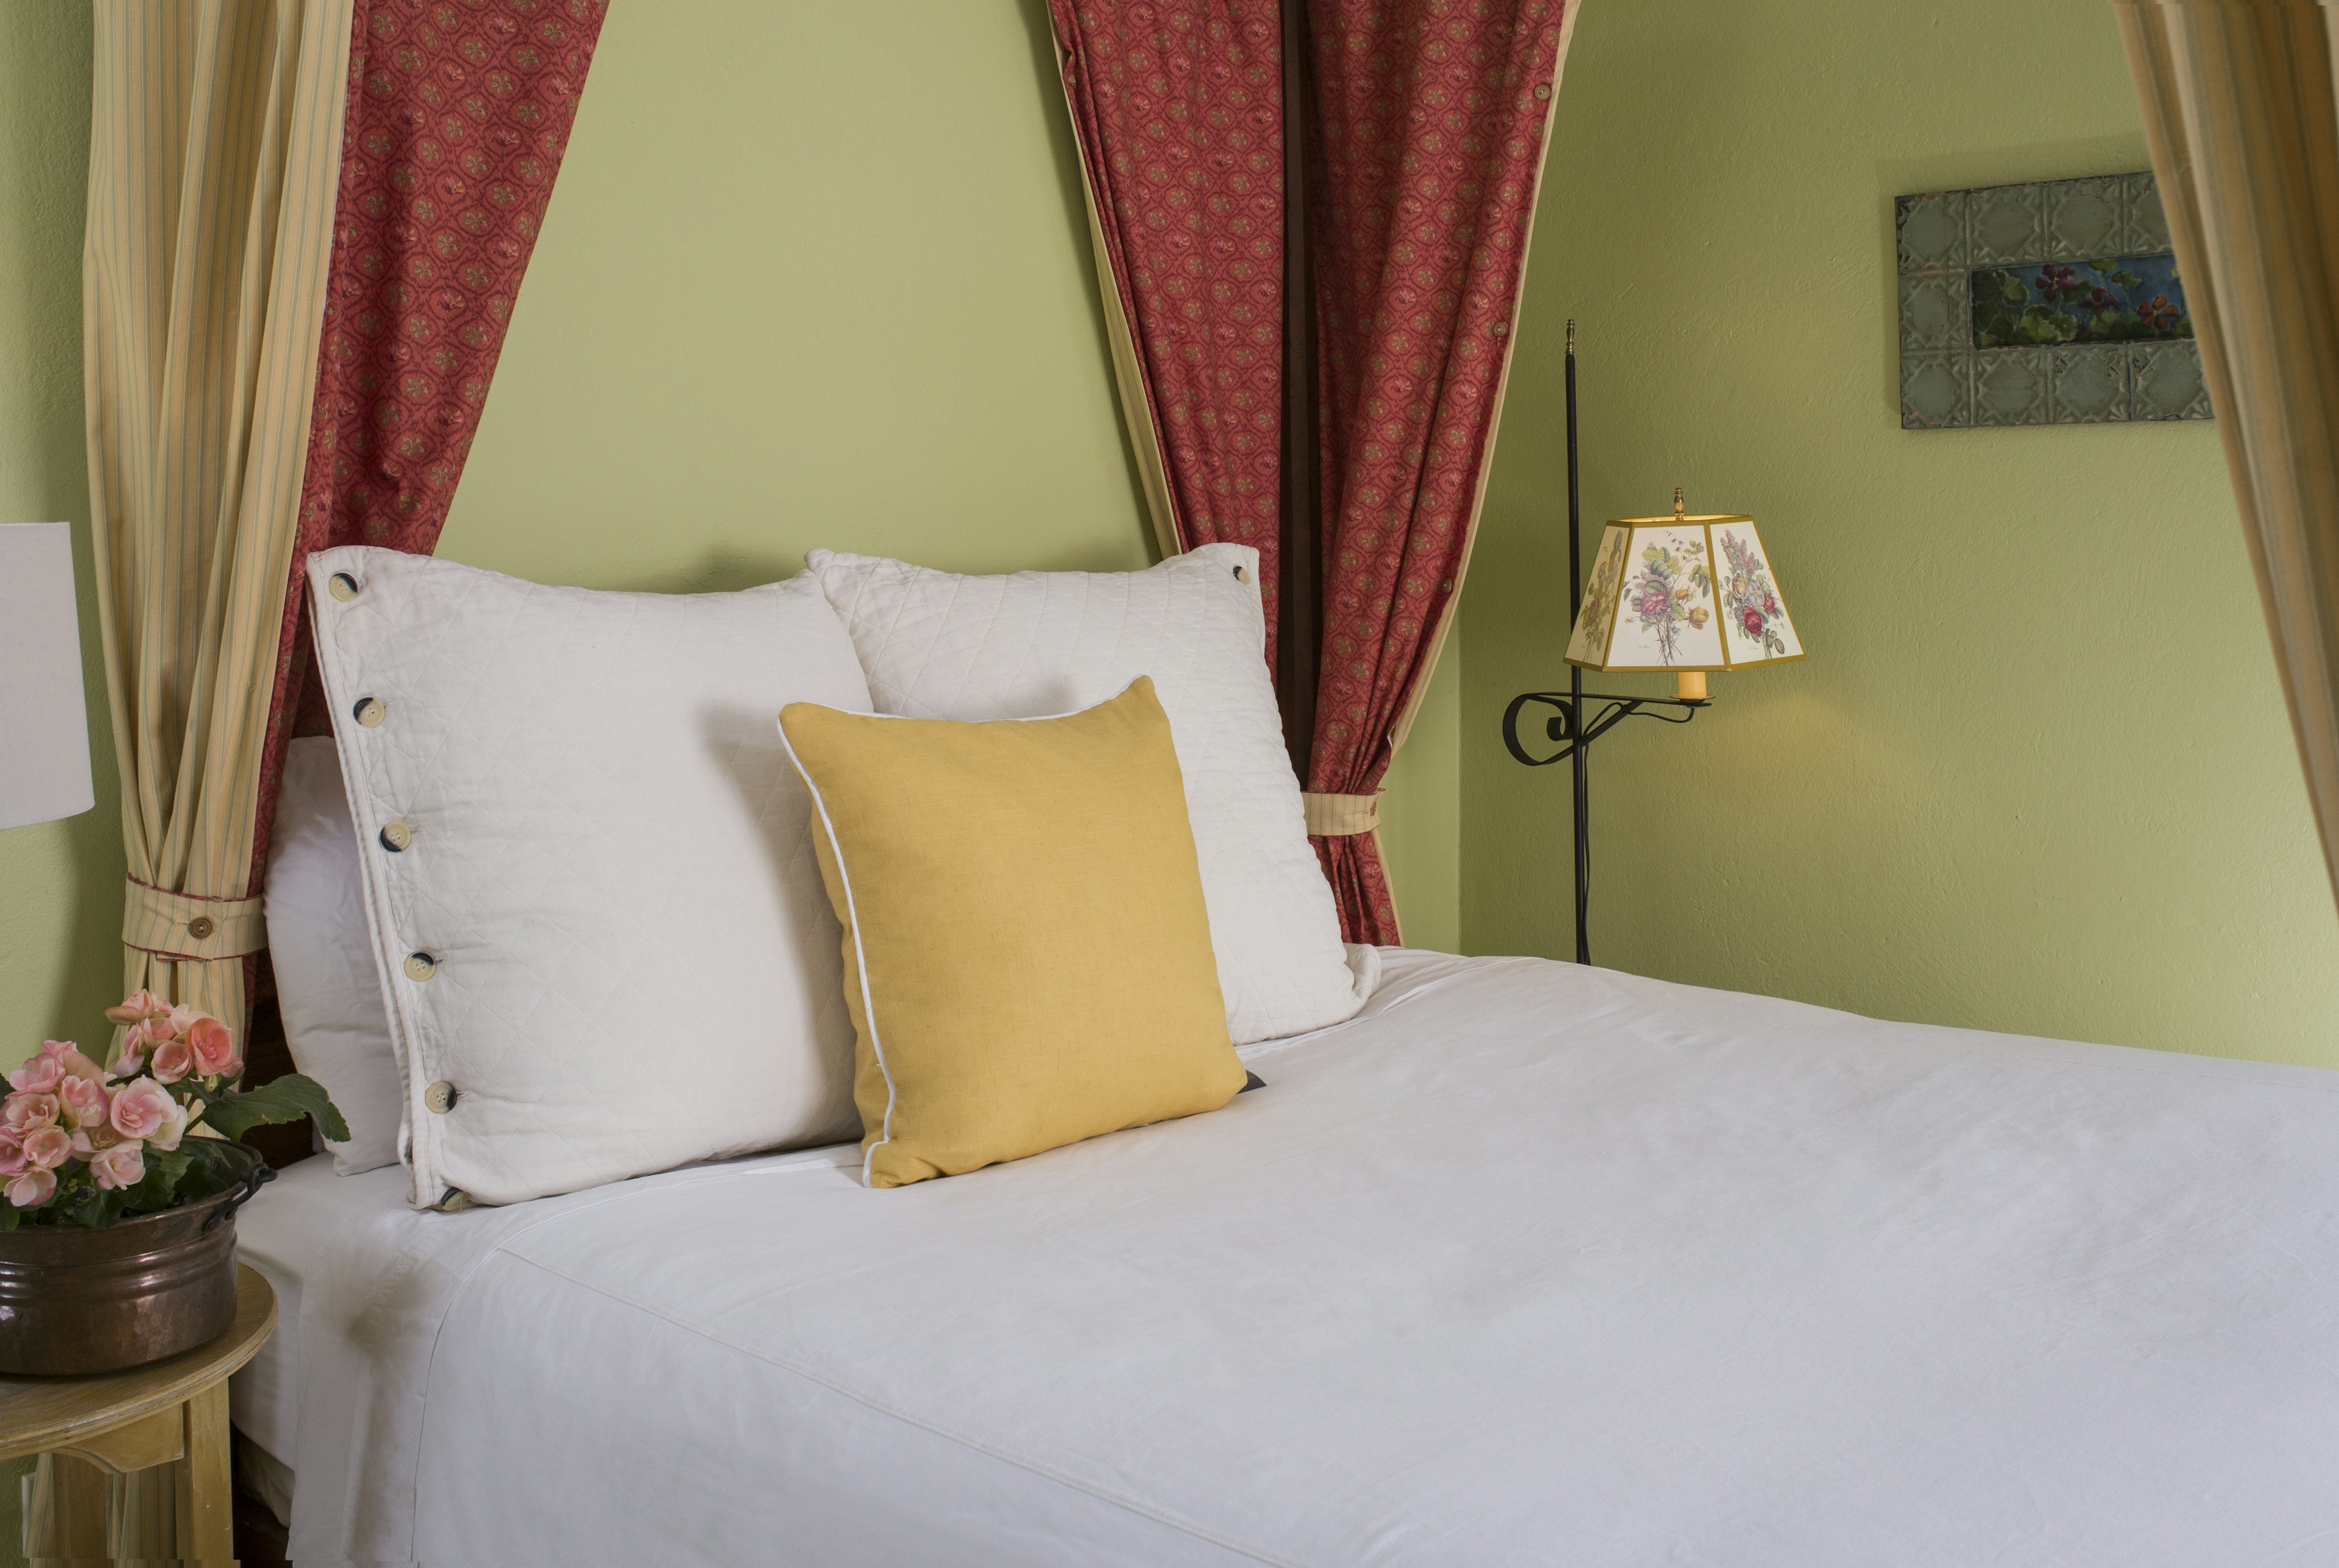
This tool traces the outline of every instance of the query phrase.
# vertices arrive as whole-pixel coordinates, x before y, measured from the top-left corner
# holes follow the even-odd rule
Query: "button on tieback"
[[[236,958],[262,950],[267,945],[262,899],[255,897],[236,899],[177,893],[130,879],[126,882],[122,936],[124,945],[173,962],[205,962]]]

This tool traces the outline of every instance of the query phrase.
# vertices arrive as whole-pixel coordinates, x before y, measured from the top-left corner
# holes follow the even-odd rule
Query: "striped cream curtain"
[[[94,549],[129,873],[124,911],[125,985],[202,1008],[241,1027],[245,1005],[242,957],[264,945],[260,902],[250,885],[257,785],[311,416],[347,88],[351,0],[137,0],[95,6],[92,152],[84,254],[85,390]]]
[[[2321,0],[2115,0],[2211,395],[2334,890],[2339,888],[2339,107],[2331,13]]]

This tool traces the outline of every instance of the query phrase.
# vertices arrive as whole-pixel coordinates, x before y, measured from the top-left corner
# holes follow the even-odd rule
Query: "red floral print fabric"
[[[293,733],[327,733],[303,626],[305,559],[313,549],[360,543],[429,554],[447,518],[563,154],[606,11],[607,0],[360,0],[353,18],[344,143],[311,437],[261,784],[252,885],[260,885],[287,744]]]
[[[1276,0],[1050,0],[1067,94],[1120,303],[1148,391],[1180,547],[1226,540],[1258,547],[1264,602],[1277,604],[1283,270],[1280,22]],[[1275,666],[1275,626],[1270,614],[1267,659]]]
[[[1309,0],[1324,182],[1312,205],[1320,354],[1325,595],[1322,656],[1309,789],[1361,795],[1377,791],[1393,756],[1388,737],[1418,682],[1461,583],[1506,362],[1563,41],[1563,0]],[[1371,834],[1315,840],[1350,942],[1395,942],[1399,933],[1385,872]]]

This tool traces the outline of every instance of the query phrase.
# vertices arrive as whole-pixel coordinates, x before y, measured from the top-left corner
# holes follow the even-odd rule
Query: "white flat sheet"
[[[1714,1564],[1716,1568],[2096,1564],[2146,1568],[2339,1561],[2339,1074],[1905,1025],[1547,962],[1391,952],[1382,990],[1350,1023],[1243,1053],[1269,1084],[1212,1115],[1124,1133],[965,1177],[870,1192],[827,1151],[697,1169],[500,1210],[413,1215],[356,1178],[287,1177],[245,1211],[246,1256],[300,1277],[294,1555],[469,1563],[945,1564]]]

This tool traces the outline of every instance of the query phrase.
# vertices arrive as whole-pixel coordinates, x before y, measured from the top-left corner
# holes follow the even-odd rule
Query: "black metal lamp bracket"
[[[1574,959],[1581,965],[1591,962],[1587,926],[1590,873],[1590,850],[1587,763],[1590,745],[1630,717],[1642,716],[1673,725],[1688,724],[1711,699],[1646,697],[1583,692],[1581,672],[1575,672],[1567,693],[1525,693],[1512,699],[1503,717],[1503,739],[1513,758],[1527,766],[1545,766],[1573,758],[1573,815],[1574,905]],[[1544,704],[1554,711],[1543,725],[1545,738],[1561,748],[1541,758],[1530,753],[1519,735],[1521,715],[1529,704]],[[1658,710],[1679,709],[1679,716]]]
[[[1593,693],[1525,693],[1512,699],[1503,720],[1503,739],[1513,758],[1528,766],[1545,766],[1566,759],[1614,728],[1626,718],[1640,715],[1675,725],[1688,724],[1712,700],[1633,696]],[[1545,757],[1532,755],[1521,740],[1519,720],[1528,704],[1545,704],[1555,710],[1544,725],[1545,737],[1562,748]],[[1608,704],[1585,720],[1579,718],[1597,703]],[[1683,710],[1678,717],[1653,710],[1674,707]]]

